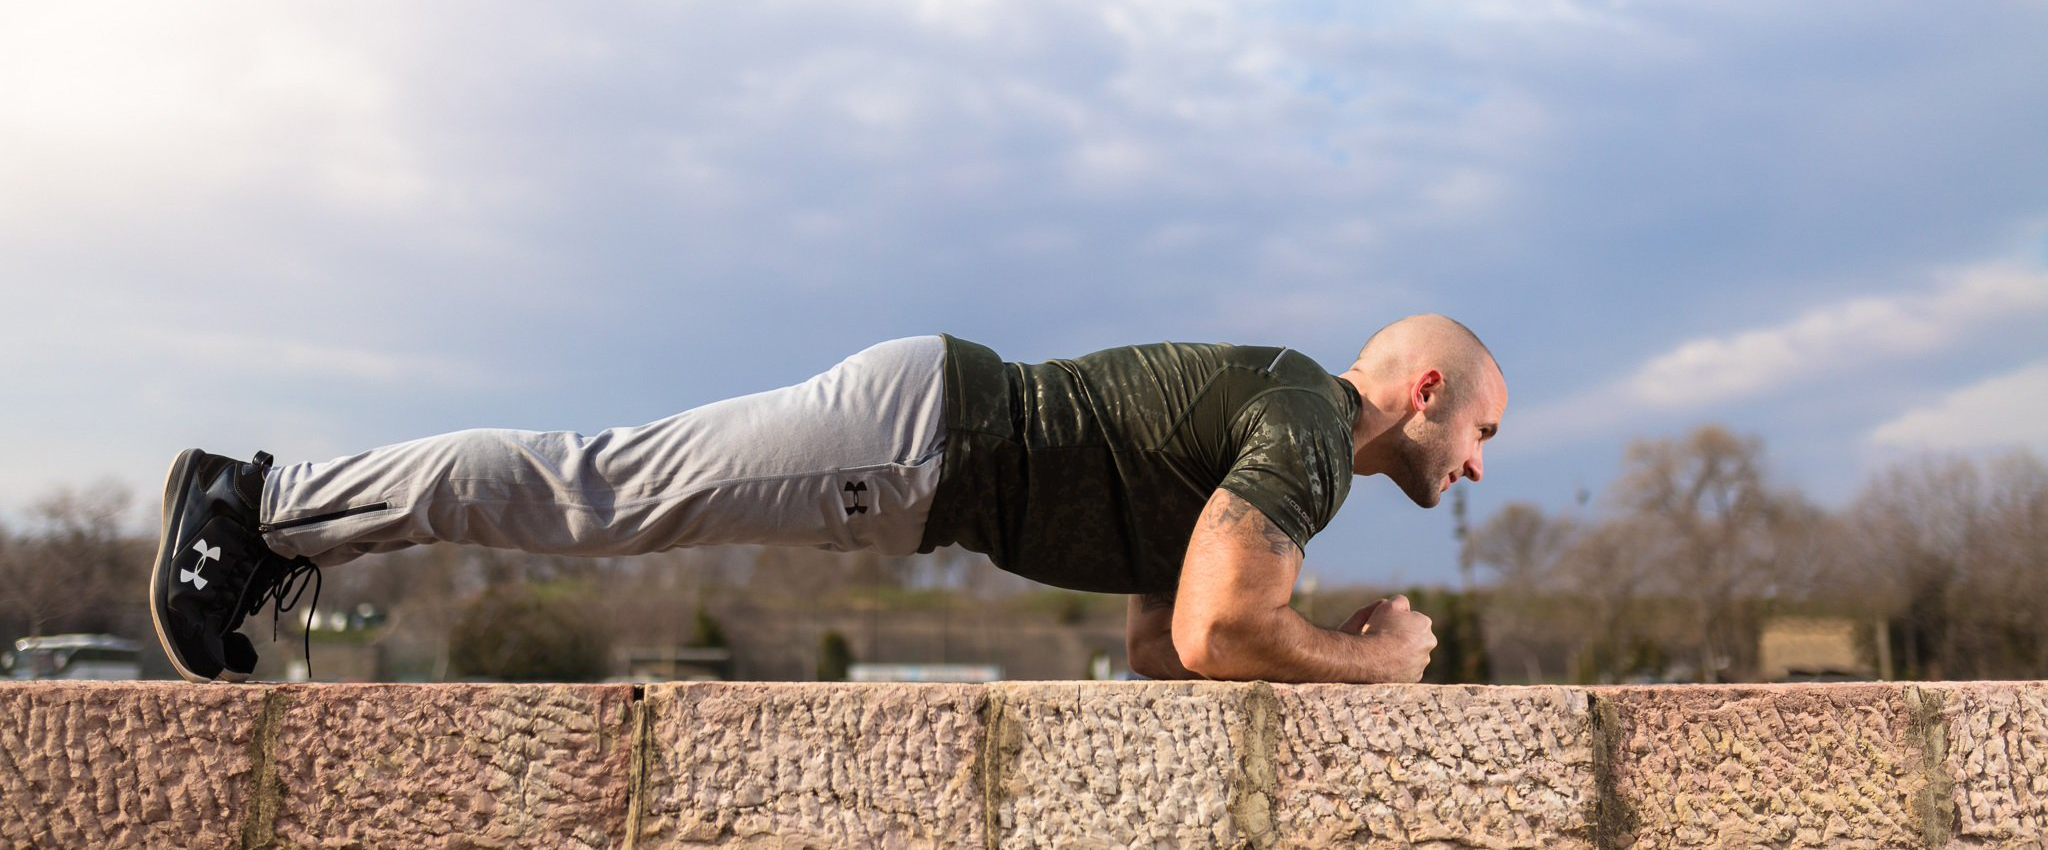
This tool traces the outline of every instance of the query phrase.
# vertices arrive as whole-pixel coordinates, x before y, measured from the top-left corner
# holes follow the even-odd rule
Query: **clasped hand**
[[[1358,609],[1339,627],[1339,631],[1361,636],[1373,642],[1375,652],[1381,655],[1384,673],[1380,681],[1407,683],[1419,681],[1429,662],[1430,654],[1437,644],[1430,617],[1412,610],[1408,598],[1398,594],[1392,598],[1379,600]]]

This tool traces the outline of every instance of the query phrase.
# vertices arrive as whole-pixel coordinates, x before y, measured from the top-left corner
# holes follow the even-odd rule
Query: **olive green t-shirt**
[[[1171,342],[1125,347],[1043,364],[1006,363],[985,346],[946,336],[945,386],[947,440],[940,479],[920,551],[954,543],[990,556],[999,567],[1040,582],[1080,590],[1116,593],[1156,592],[1175,588],[1189,538],[1201,510],[1219,486],[1244,498],[1301,546],[1328,524],[1349,491],[1352,460],[1351,429],[1362,404],[1354,388],[1300,353],[1284,348]]]

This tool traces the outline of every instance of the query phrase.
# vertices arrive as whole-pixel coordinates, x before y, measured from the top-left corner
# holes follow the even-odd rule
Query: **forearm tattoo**
[[[1175,591],[1160,591],[1162,592],[1145,593],[1140,595],[1140,611],[1149,613],[1173,608],[1175,599]]]

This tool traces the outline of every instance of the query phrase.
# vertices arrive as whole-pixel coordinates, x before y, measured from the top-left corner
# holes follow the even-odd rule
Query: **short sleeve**
[[[1242,407],[1229,426],[1237,452],[1234,462],[1219,486],[1248,501],[1305,550],[1308,540],[1328,524],[1347,495],[1351,477],[1350,428],[1326,400],[1309,391],[1287,388],[1268,391]]]

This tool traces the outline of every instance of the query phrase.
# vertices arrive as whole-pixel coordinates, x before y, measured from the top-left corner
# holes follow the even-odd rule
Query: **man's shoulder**
[[[1242,365],[1269,370],[1291,364],[1327,374],[1313,358],[1297,349],[1285,345],[1231,342],[1163,340],[1137,343],[1101,349],[1063,360],[1070,362],[1088,362],[1123,359],[1134,356],[1150,358],[1187,359],[1222,362],[1228,365]],[[992,359],[1001,360],[990,347],[952,334],[941,333],[949,352],[970,353]]]
[[[1285,345],[1226,342],[1169,341],[1134,344],[1096,351],[1073,359],[1074,362],[1091,364],[1139,361],[1160,365],[1170,364],[1198,368],[1215,368],[1234,367],[1296,380],[1329,374],[1309,355]]]

